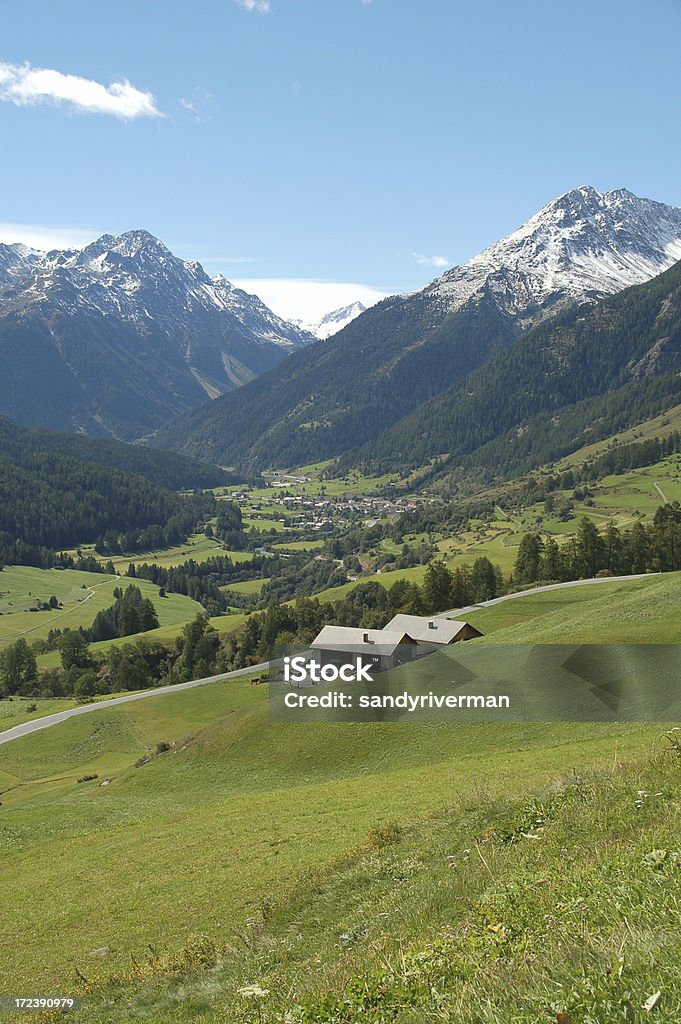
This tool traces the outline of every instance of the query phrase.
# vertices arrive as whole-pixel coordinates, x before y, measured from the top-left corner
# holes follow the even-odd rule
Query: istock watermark
[[[277,722],[571,722],[647,722],[668,723],[681,721],[681,644],[568,644],[556,645],[455,643],[424,657],[407,658],[411,651],[373,640],[372,631],[368,631],[371,655],[351,649],[357,644],[326,645],[322,651],[281,650],[270,662],[270,717]]]
[[[286,656],[284,660],[284,682],[292,684],[309,684],[341,682],[349,683],[356,682],[372,683],[374,679],[372,673],[375,665],[368,663],[364,663],[360,657],[355,658],[352,662],[337,664],[332,663],[322,664],[313,657],[300,655],[292,657]]]

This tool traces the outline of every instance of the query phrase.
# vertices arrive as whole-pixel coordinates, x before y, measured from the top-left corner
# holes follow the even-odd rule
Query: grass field
[[[46,639],[51,629],[74,629],[91,626],[97,612],[112,605],[114,601],[113,591],[117,586],[124,587],[132,582],[155,604],[161,628],[146,635],[164,637],[176,635],[183,624],[194,618],[201,610],[201,606],[183,595],[169,594],[162,599],[159,595],[159,588],[150,582],[68,570],[43,570],[26,567],[6,566],[0,574],[0,648],[14,642],[21,635],[29,642],[39,639]],[[29,611],[35,600],[48,601],[54,594],[64,607],[48,611]],[[54,653],[43,657],[45,667],[59,658]]]
[[[659,749],[661,726],[606,724],[276,725],[268,717],[266,688],[230,681],[96,712],[0,748],[0,899],[4,912],[4,974],[17,990],[73,986],[75,968],[94,978],[120,974],[117,1008],[101,1009],[101,993],[93,992],[82,1020],[237,1022],[258,1019],[255,1006],[238,1001],[239,986],[257,983],[272,989],[272,1019],[295,1003],[290,990],[314,999],[326,990],[340,991],[371,964],[378,971],[382,952],[448,935],[448,928],[476,913],[482,936],[518,939],[535,931],[538,952],[553,936],[544,937],[545,913],[568,923],[585,920],[574,900],[600,895],[588,928],[591,942],[603,917],[608,867],[633,856],[630,908],[643,899],[641,861],[648,849],[673,849],[674,800],[669,777],[650,784],[613,777],[619,762],[642,758]],[[475,614],[493,639],[552,637],[557,623],[580,630],[590,621],[592,641],[628,628],[632,621],[657,621],[656,639],[665,639],[681,609],[679,575],[622,584],[603,584],[526,597]],[[185,945],[197,931],[216,943],[241,942],[220,967],[181,985],[159,967],[136,973],[129,954],[142,961],[150,943],[154,960]],[[515,991],[521,992],[527,946],[489,947],[473,946],[467,974],[487,991],[482,965],[491,964],[489,983],[503,988],[504,958],[512,957]],[[596,770],[610,773],[611,782],[586,805],[582,794],[557,811],[550,802],[567,779]],[[584,847],[588,821],[598,822],[615,807],[602,855]],[[485,845],[497,814],[526,847]],[[635,819],[636,789],[664,793],[666,813],[653,814],[653,802]],[[522,836],[542,833],[544,818],[562,822],[548,846]],[[413,1016],[403,1021],[493,1020],[492,1015],[460,1017]],[[649,929],[636,951],[658,949],[658,936]],[[544,1018],[536,1007],[530,1017],[515,1011],[512,1020],[534,1024]],[[524,912],[512,893],[523,892],[532,909]],[[358,1010],[352,1023],[379,1020]],[[165,754],[153,755],[160,740],[173,745]],[[660,959],[658,970],[666,979],[671,965]],[[651,896],[648,910],[667,913]],[[604,1024],[619,1018],[599,1014],[592,1019]],[[639,1005],[657,989],[636,993]],[[546,899],[535,880],[547,877]],[[308,1020],[337,1021],[331,1015]],[[78,784],[89,773],[98,779]]]
[[[158,1024],[185,1021],[219,1024],[258,1021],[262,1024],[371,1024],[393,1021],[397,1024],[476,1024],[566,1022],[570,1024],[677,1023],[681,1014],[681,945],[678,928],[679,763],[662,754],[663,743],[650,745],[658,756],[640,756],[632,762],[616,753],[607,768],[554,776],[550,788],[531,786],[522,796],[487,789],[482,781],[475,793],[453,793],[441,812],[372,830],[354,850],[331,864],[319,865],[302,880],[282,883],[279,898],[253,918],[238,940],[222,947],[206,938],[190,940],[172,957],[153,951],[125,978],[114,978],[99,991],[83,1016],[92,1024],[151,1019]]]
[[[546,781],[555,772],[610,761],[615,752],[648,750],[660,727],[518,726],[444,728],[408,726],[281,727],[268,724],[265,689],[232,682],[143,701],[73,720],[0,749],[2,883],[8,951],[3,968],[19,987],[64,984],[73,978],[74,968],[97,969],[90,951],[109,946],[108,966],[124,967],[130,951],[140,952],[147,946],[181,945],[196,929],[226,940],[231,929],[258,912],[264,898],[277,896],[282,878],[293,881],[315,865],[333,861],[364,840],[370,825],[388,817],[404,822],[440,807],[452,793],[472,792],[482,783],[509,795]],[[132,765],[162,740],[180,744],[137,770]],[[77,778],[96,773],[99,779],[78,785]]]
[[[221,589],[227,594],[231,591],[247,595],[259,595],[264,585],[269,582],[270,578],[258,578],[254,579],[227,585]]]
[[[635,581],[608,582],[562,589],[542,594],[530,594],[478,611],[468,613],[465,617],[493,642],[546,643],[681,643],[681,573],[671,573]]]
[[[192,535],[182,544],[167,548],[144,551],[139,551],[117,555],[105,556],[97,554],[93,545],[82,545],[79,550],[86,556],[95,557],[101,564],[105,565],[111,560],[117,573],[125,573],[130,563],[154,563],[167,568],[178,566],[190,559],[200,563],[214,556],[224,554],[222,547],[215,539],[207,537],[202,533]],[[69,553],[75,555],[75,549]]]
[[[79,706],[80,702],[72,698],[32,698],[14,697],[10,699],[0,699],[0,732],[10,729],[15,726]],[[98,703],[122,696],[131,691],[125,691],[120,693],[116,693],[88,698],[88,703]],[[27,710],[34,707],[34,711]]]
[[[15,698],[0,700],[0,732],[32,720],[75,707],[77,702],[73,699],[65,698],[42,698],[38,699],[13,697]],[[36,708],[29,712],[28,708]]]
[[[288,542],[276,543],[272,546],[274,551],[282,551],[286,552],[293,551],[314,551],[322,548],[325,542],[320,538],[315,540],[305,540]]]
[[[370,495],[390,485],[404,486],[407,481],[401,481],[398,474],[389,474],[373,477],[368,477],[353,469],[344,478],[322,479],[332,460],[322,462],[301,467],[288,474],[281,474],[277,477],[270,474],[264,474],[268,480],[274,480],[285,485],[274,489],[275,493],[278,491],[311,496],[325,495],[329,497],[338,497],[354,495]],[[251,495],[265,498],[273,496],[273,488],[252,489]]]

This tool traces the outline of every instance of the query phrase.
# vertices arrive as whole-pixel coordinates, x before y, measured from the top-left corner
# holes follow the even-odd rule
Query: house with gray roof
[[[460,620],[454,620],[443,617],[398,614],[384,627],[388,631],[403,631],[413,638],[421,649],[420,656],[457,642],[483,636],[481,632],[467,622]]]
[[[414,660],[418,655],[418,646],[415,640],[404,630],[386,628],[381,630],[327,625],[320,632],[310,646],[317,656],[322,666],[328,664],[340,666],[360,656],[363,664],[373,666],[377,672],[384,671]]]

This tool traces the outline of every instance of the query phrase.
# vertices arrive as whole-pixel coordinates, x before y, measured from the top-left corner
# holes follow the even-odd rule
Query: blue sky
[[[391,293],[416,288],[513,229],[553,197],[585,182],[602,191],[620,187],[676,205],[681,204],[678,59],[681,0],[574,0],[569,4],[505,0],[246,0],[121,0],[108,4],[80,0],[0,0],[0,139],[3,154],[0,238],[65,244],[145,226],[182,257],[201,259],[207,270],[250,285],[284,313],[313,314],[364,293],[356,285]]]

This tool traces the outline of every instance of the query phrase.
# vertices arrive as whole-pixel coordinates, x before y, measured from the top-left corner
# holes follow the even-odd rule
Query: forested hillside
[[[342,470],[354,465],[381,472],[423,465],[436,456],[447,456],[438,469],[477,464],[494,473],[515,471],[536,465],[660,412],[679,401],[681,384],[681,263],[648,283],[627,290],[593,307],[582,307],[529,332],[458,385],[453,386],[384,433],[379,439],[340,460]]]
[[[330,339],[294,354],[283,364],[245,386],[185,416],[157,432],[149,443],[247,469],[308,463],[337,455],[369,440],[451,384],[462,379],[515,337],[512,321],[498,309],[492,299],[472,300],[459,311],[443,316],[441,304],[432,297],[419,295],[391,298],[370,309]]]
[[[219,486],[230,482],[233,478],[222,470],[185,456],[155,451],[140,445],[134,446],[108,439],[97,439],[20,425],[0,415],[0,453],[13,462],[20,462],[35,453],[54,453],[89,462],[105,468],[138,474],[153,483],[172,490]]]
[[[174,494],[138,476],[104,468],[60,455],[39,453],[30,456],[20,465],[0,456],[0,561],[41,564],[39,554],[26,548],[61,549],[95,541],[108,531],[129,533],[134,543],[137,531],[150,531],[145,543],[175,543],[192,531],[196,519],[195,502],[209,499],[194,499]]]

